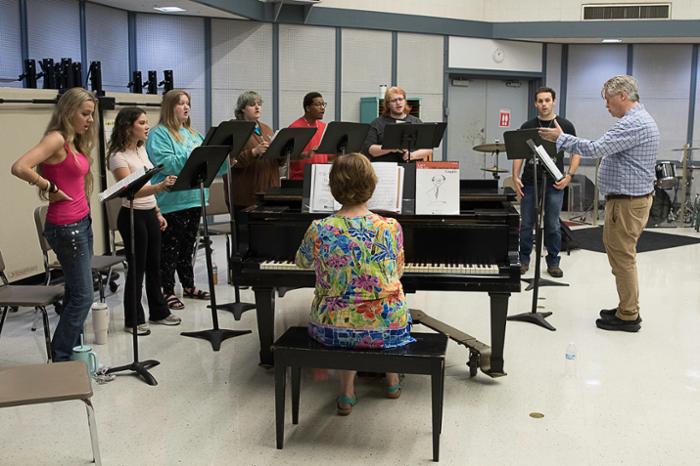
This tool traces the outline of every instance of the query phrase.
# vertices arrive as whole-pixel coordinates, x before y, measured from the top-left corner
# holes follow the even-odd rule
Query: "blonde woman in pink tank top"
[[[81,88],[73,88],[61,96],[55,108],[47,129],[41,141],[18,159],[13,165],[11,170],[13,175],[39,188],[41,198],[49,201],[44,235],[56,254],[63,271],[65,283],[64,307],[52,339],[52,361],[70,360],[73,348],[79,344],[79,338],[93,299],[93,289],[91,263],[93,242],[89,204],[88,200],[92,187],[91,156],[96,134],[94,122],[94,113],[97,101],[93,94]]]

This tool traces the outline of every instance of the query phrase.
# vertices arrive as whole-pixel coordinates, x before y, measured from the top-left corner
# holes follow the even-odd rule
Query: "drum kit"
[[[675,152],[682,151],[683,155],[680,165],[681,175],[676,175],[677,162],[669,160],[658,160],[655,167],[656,177],[654,191],[654,197],[649,217],[648,226],[660,226],[666,223],[693,227],[697,232],[700,228],[700,193],[696,194],[694,199],[690,199],[693,179],[693,170],[700,170],[700,165],[690,165],[689,160],[689,153],[700,148],[692,148],[686,144],[683,148],[671,150]],[[673,201],[667,191],[673,190]]]
[[[507,169],[499,168],[499,162],[498,157],[500,153],[506,153],[505,143],[499,143],[497,138],[494,143],[490,143],[477,145],[472,148],[475,151],[483,153],[485,158],[489,152],[494,158],[494,166],[486,168],[487,167],[481,168],[482,171],[490,173],[493,175],[494,179],[500,179],[500,173],[508,173]]]

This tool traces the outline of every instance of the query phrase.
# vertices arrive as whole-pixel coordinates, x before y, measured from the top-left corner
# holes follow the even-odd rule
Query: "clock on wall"
[[[503,62],[505,58],[505,54],[504,50],[500,48],[496,48],[492,54],[492,58],[494,62],[499,63]]]

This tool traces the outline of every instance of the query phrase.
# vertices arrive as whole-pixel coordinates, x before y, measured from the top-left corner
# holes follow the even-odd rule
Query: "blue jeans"
[[[548,184],[546,190],[544,212],[544,245],[547,250],[546,262],[548,266],[559,266],[560,259],[559,255],[561,247],[560,213],[562,206],[564,191],[556,189],[552,184]],[[533,185],[526,185],[523,189],[524,196],[521,200],[520,252],[520,264],[529,264],[533,245],[533,229],[537,220],[537,216]],[[539,193],[538,204],[541,199],[541,191]],[[538,190],[542,189],[538,183]]]
[[[64,361],[70,359],[73,347],[78,346],[83,328],[84,322],[90,310],[93,299],[93,284],[91,266],[91,260],[93,253],[93,235],[91,227],[91,219],[89,215],[78,222],[64,225],[57,225],[47,222],[44,231],[44,235],[51,246],[61,265],[65,282],[65,292],[62,312],[52,340],[52,357],[54,361]]]

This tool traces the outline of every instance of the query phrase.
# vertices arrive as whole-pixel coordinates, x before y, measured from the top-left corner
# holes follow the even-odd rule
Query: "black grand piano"
[[[475,375],[478,368],[492,377],[505,375],[503,367],[503,350],[508,301],[511,292],[520,292],[519,237],[519,215],[512,205],[516,197],[512,191],[499,189],[495,180],[462,180],[460,190],[460,215],[441,216],[386,214],[398,219],[404,231],[405,269],[401,280],[406,293],[422,290],[488,292],[490,297],[491,347],[474,338],[429,316],[423,311],[411,310],[413,320],[443,333],[469,349],[469,364],[471,376]],[[302,212],[303,191],[299,183],[291,182],[258,195],[258,205],[247,209],[248,250],[240,258],[234,258],[233,281],[240,286],[252,286],[255,296],[260,346],[260,364],[273,365],[271,346],[274,338],[275,290],[282,296],[287,289],[315,286],[315,272],[297,268],[294,263],[295,254],[311,221],[328,215]]]

